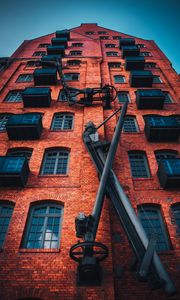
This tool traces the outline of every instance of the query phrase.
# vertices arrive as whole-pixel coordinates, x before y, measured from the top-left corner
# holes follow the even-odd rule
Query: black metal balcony
[[[119,48],[122,49],[122,46],[134,46],[135,44],[135,40],[132,38],[121,38],[119,39],[120,43]]]
[[[129,57],[130,55],[130,57],[134,56],[138,56],[140,52],[140,50],[136,45],[134,46],[122,46],[122,58]]]
[[[145,65],[145,61],[144,57],[138,56],[129,56],[131,57],[126,57],[125,60],[125,70],[129,71],[134,70],[144,70]]]
[[[65,55],[65,46],[59,45],[52,45],[54,46],[49,46],[47,47],[47,51],[48,55],[52,55],[56,54],[54,55],[58,54],[57,55],[59,54],[63,56]]]
[[[30,113],[26,114],[23,114],[11,115],[8,120],[6,125],[6,129],[8,136],[10,140],[30,140],[39,139],[41,135],[42,131],[42,115],[39,113]]]
[[[160,182],[160,184],[164,189],[169,188],[180,188],[180,158],[177,158],[173,159],[164,159],[160,161],[157,174]]]
[[[42,88],[36,87],[28,87],[23,91],[22,95],[24,106],[25,107],[49,107],[51,102],[51,89],[47,87]]]
[[[54,68],[44,68],[42,69],[36,69],[33,74],[34,78],[34,84],[37,85],[56,85],[58,81],[57,80],[57,70]]]
[[[3,187],[14,187],[18,186],[23,187],[26,185],[29,175],[30,172],[27,159],[26,157],[3,156],[0,156],[0,186]]]
[[[68,38],[66,37],[61,37],[59,38],[52,38],[51,41],[52,45],[56,45],[65,46],[63,47],[67,48],[68,42]]]
[[[131,71],[130,76],[130,86],[133,87],[152,87],[153,81],[153,75],[151,71]]]
[[[46,55],[42,57],[41,60],[41,64],[43,68],[49,68],[48,64],[47,63],[47,62],[52,61],[54,62],[59,60],[63,57],[60,55]]]
[[[180,125],[177,120],[176,117],[162,116],[147,116],[145,119],[145,133],[148,140],[148,141],[167,142],[177,142],[179,138],[180,134]]]
[[[150,89],[142,90],[138,89],[136,93],[136,102],[138,109],[162,109],[164,104],[165,98],[165,96],[163,92],[159,89]]]
[[[60,31],[56,31],[56,38],[60,38],[65,37],[69,40],[70,40],[70,31],[68,30],[62,30]]]

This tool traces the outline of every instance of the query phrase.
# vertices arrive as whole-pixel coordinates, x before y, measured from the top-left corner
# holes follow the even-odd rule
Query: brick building
[[[74,221],[79,212],[83,212],[87,215],[91,214],[99,184],[97,172],[82,140],[82,136],[86,124],[91,120],[97,126],[128,100],[129,102],[123,130],[119,143],[113,168],[141,221],[148,236],[155,232],[159,234],[156,246],[157,252],[176,286],[180,285],[180,164],[178,139],[180,131],[179,93],[180,89],[179,78],[168,59],[152,40],[146,40],[101,27],[96,24],[81,24],[81,26],[71,29],[65,38],[58,32],[24,42],[9,59],[0,59],[1,70],[0,101],[0,280],[0,299],[5,300],[32,299],[46,300],[65,299],[108,299],[137,300],[168,299],[163,289],[151,289],[146,282],[141,282],[130,268],[134,254],[110,199],[107,197],[104,202],[96,240],[108,246],[109,255],[101,264],[103,273],[101,285],[80,286],[77,282],[77,264],[69,256],[69,249],[80,240],[76,236]],[[69,105],[60,79],[55,67],[49,66],[47,62],[60,53],[63,57],[62,62],[64,78],[68,86],[81,89],[90,88],[99,88],[109,84],[117,89],[117,96],[110,109],[106,108],[100,98],[90,106],[83,104]],[[118,118],[117,114],[98,130],[100,138],[111,142]],[[178,292],[172,299],[180,299]]]

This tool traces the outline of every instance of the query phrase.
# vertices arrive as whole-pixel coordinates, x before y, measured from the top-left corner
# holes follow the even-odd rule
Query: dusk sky
[[[180,0],[112,0],[108,1],[104,0],[91,0],[87,1],[77,0],[51,0],[47,1],[37,0],[0,0],[0,9],[1,13],[0,28],[0,57],[5,56],[10,56],[25,39],[31,39],[66,28],[70,28],[78,26],[82,23],[98,23],[100,26],[115,30],[146,39],[153,39],[171,61],[176,71],[180,74]]]

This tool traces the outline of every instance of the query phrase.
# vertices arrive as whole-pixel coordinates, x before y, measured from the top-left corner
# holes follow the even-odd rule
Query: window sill
[[[49,132],[54,132],[52,133],[57,132],[67,132],[65,133],[69,132],[73,132],[75,130],[73,129],[66,129],[68,130],[62,129],[58,129],[60,130],[49,130]]]
[[[69,177],[69,175],[67,174],[48,174],[42,175],[44,174],[40,174],[37,176],[41,178],[45,178],[54,177],[52,178],[57,177]]]
[[[60,249],[55,248],[57,249],[26,249],[22,248],[24,249],[19,249],[19,253],[59,253],[60,251]]]

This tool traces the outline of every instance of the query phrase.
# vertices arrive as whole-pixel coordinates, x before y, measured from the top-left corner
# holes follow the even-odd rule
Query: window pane
[[[54,130],[68,130],[72,129],[73,121],[73,115],[67,114],[56,114],[53,119],[53,121],[51,129]]]
[[[129,93],[127,92],[118,92],[118,99],[119,103],[125,103],[127,100],[129,103],[130,98],[129,97]]]
[[[20,74],[16,82],[31,82],[33,79],[33,74]]]
[[[161,76],[154,75],[153,79],[153,83],[162,83],[162,81],[160,77]]]
[[[169,93],[167,92],[163,92],[165,96],[165,99],[164,103],[169,104],[167,103],[172,103],[173,101]]]
[[[159,163],[162,159],[172,159],[177,157],[178,155],[176,153],[168,151],[161,151],[157,152],[157,150],[155,154],[158,165]]]
[[[146,158],[144,154],[138,153],[129,153],[129,158],[131,170],[132,176],[134,178],[146,178],[150,176],[149,169],[148,167]]]
[[[180,237],[180,204],[173,206],[172,211],[173,209],[173,215],[175,220],[176,228],[176,232],[178,237]]]
[[[9,116],[10,115],[0,115],[0,132],[3,131],[7,130],[6,129],[6,124],[8,120]]]
[[[12,215],[13,211],[13,207],[12,205],[0,204],[0,248],[2,247],[4,242],[5,238],[8,228]]]
[[[41,174],[67,174],[68,161],[69,157],[69,153],[65,151],[65,152],[59,150],[54,152],[52,151],[48,151],[45,155],[43,166]]]
[[[115,75],[114,78],[114,82],[117,83],[125,83],[125,77],[121,75]]]
[[[7,102],[22,102],[22,91],[18,90],[20,91],[10,91],[6,97],[5,100]]]
[[[25,156],[29,162],[30,159],[32,154],[32,150],[14,149],[9,149],[7,155],[8,156],[21,156],[19,157],[23,156],[21,157]]]
[[[125,117],[123,128],[124,132],[138,132],[138,127],[136,121],[137,120],[133,117]]]

